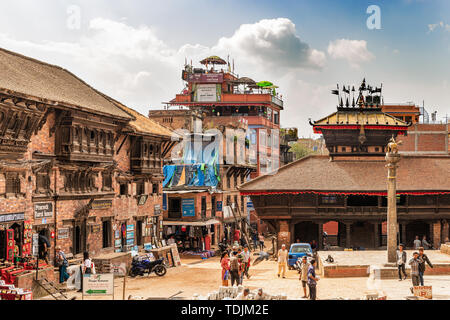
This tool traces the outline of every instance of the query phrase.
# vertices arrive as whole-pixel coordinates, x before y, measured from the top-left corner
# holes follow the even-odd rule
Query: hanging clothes
[[[163,172],[164,176],[163,187],[167,187],[165,186],[170,182],[174,175],[175,169],[175,165],[166,165],[165,167],[164,165]]]

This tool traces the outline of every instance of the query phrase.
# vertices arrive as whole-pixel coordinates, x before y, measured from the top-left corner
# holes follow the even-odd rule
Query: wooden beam
[[[116,152],[116,154],[120,154],[119,153],[124,143],[128,137],[128,135],[125,135],[125,136],[118,149]]]

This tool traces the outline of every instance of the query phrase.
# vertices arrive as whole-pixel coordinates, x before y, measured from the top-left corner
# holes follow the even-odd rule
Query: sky
[[[299,136],[307,137],[313,134],[307,119],[317,120],[335,111],[337,99],[331,92],[337,85],[359,85],[363,78],[374,87],[383,84],[384,103],[401,103],[412,102],[425,107],[429,113],[437,111],[438,121],[450,114],[450,0],[339,0],[284,0],[278,1],[256,0],[150,0],[70,0],[8,0],[7,9],[0,11],[0,47],[66,68],[97,89],[146,115],[150,109],[160,109],[185,87],[180,74],[186,59],[197,67],[202,58],[216,54],[227,60],[228,56],[235,61],[235,72],[258,81],[266,80],[278,85],[284,101],[281,122],[282,127],[299,127]],[[369,11],[374,6],[379,9]]]

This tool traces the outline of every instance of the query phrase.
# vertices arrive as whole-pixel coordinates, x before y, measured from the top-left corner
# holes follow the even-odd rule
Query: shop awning
[[[220,221],[219,221],[215,219],[209,219],[211,220],[203,221],[169,221],[163,220],[163,225],[175,225],[194,226],[205,226],[215,224],[220,224]]]

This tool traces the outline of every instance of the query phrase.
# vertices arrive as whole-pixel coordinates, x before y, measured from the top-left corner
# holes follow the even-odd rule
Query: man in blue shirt
[[[313,258],[310,262],[310,265],[308,269],[308,283],[310,300],[316,300],[316,289],[317,281],[319,281],[319,279],[320,278],[316,277],[315,270],[315,264],[316,262]]]

